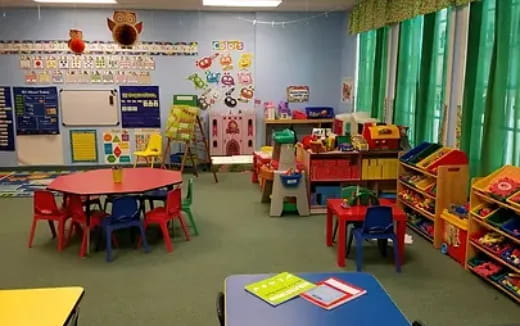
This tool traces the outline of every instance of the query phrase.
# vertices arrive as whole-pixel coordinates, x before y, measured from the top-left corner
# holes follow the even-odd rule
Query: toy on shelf
[[[487,204],[483,204],[474,209],[473,213],[482,219],[486,219],[487,218],[493,214],[498,210],[498,208],[493,206],[488,206]]]
[[[520,217],[512,217],[500,227],[503,231],[518,239],[520,239]]]
[[[303,112],[299,110],[295,109],[293,109],[292,112],[292,118],[298,120],[303,120],[307,119],[307,115]]]
[[[369,150],[369,146],[365,139],[361,136],[359,135],[355,135],[357,136],[352,136],[352,144],[355,149],[361,151],[367,151]]]
[[[422,210],[435,215],[435,201],[430,198],[425,198],[420,194],[411,190],[403,190],[397,194],[404,202],[406,202],[410,205],[420,210]]]
[[[488,261],[473,268],[474,271],[479,275],[485,278],[487,278],[500,273],[503,269],[501,266],[493,262]]]
[[[488,185],[488,190],[491,196],[499,200],[504,201],[515,193],[520,189],[520,182],[512,178],[508,177],[501,177],[491,181],[489,187]]]
[[[331,107],[306,107],[305,109],[308,119],[330,119],[334,117],[334,109]]]
[[[510,273],[506,275],[498,282],[504,287],[504,288],[512,293],[517,297],[520,298],[520,275],[518,274]]]
[[[265,102],[264,105],[264,118],[268,120],[272,120],[276,119],[276,108],[273,102]]]
[[[512,246],[505,238],[504,236],[495,232],[488,232],[481,236],[477,235],[470,237],[480,245],[490,251],[498,255],[500,255],[505,251],[511,248]]]
[[[221,155],[225,156],[240,155],[248,155],[253,154],[255,148],[256,136],[256,116],[253,110],[247,109],[217,109],[210,111],[210,151],[211,155]]]
[[[366,123],[363,129],[363,136],[366,140],[370,150],[392,150],[399,149],[399,142],[401,135],[399,128],[395,125],[378,125],[374,123]]]
[[[278,165],[273,172],[273,180],[270,212],[270,216],[281,216],[284,209],[284,202],[289,198],[293,198],[296,202],[297,211],[300,216],[308,216],[310,212],[309,207],[306,179],[304,175],[304,171],[297,171],[294,146],[296,142],[296,135],[291,129],[286,129],[278,132],[274,132],[273,137],[274,144],[273,161],[277,161]]]
[[[469,203],[465,204],[466,205],[451,204],[448,209],[448,212],[462,219],[468,219]]]
[[[429,240],[433,240],[434,234],[434,226],[433,222],[425,218],[408,208],[405,208],[405,212],[407,216],[408,220],[408,223],[414,228],[418,229],[421,233],[422,235],[426,235]]]
[[[520,208],[520,192],[519,192],[515,194],[508,199],[507,202],[511,204]]]
[[[501,255],[504,260],[512,265],[517,266],[515,267],[520,267],[520,247],[513,247],[503,251]]]
[[[279,119],[285,120],[292,119],[291,112],[288,102],[284,101],[280,101],[278,105],[278,115]]]
[[[338,135],[349,135],[353,136],[357,135],[361,135],[363,127],[366,123],[377,123],[376,119],[370,117],[370,114],[367,112],[357,112],[353,113],[340,114],[336,115],[334,125],[334,132]]]

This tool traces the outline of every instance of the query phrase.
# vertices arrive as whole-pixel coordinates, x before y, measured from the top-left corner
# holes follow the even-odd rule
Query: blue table
[[[366,294],[356,299],[329,311],[319,307],[299,297],[274,307],[251,294],[244,289],[245,285],[270,277],[273,274],[234,275],[227,278],[225,282],[225,312],[226,326],[322,326],[351,326],[410,326],[410,322],[404,316],[377,280],[372,275],[365,273],[300,273],[299,276],[311,282],[318,282],[333,277],[346,281],[367,290]]]

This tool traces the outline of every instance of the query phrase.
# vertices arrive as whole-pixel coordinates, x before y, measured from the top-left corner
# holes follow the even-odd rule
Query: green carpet
[[[0,199],[2,226],[0,230],[1,263],[0,288],[17,288],[80,285],[87,289],[81,308],[80,325],[191,325],[217,325],[215,310],[215,293],[223,288],[223,281],[226,276],[239,273],[342,271],[335,265],[335,251],[324,244],[324,216],[268,218],[268,206],[260,203],[260,193],[257,185],[251,185],[249,173],[221,173],[219,184],[214,184],[210,174],[202,174],[195,182],[195,196],[194,211],[201,235],[186,243],[179,232],[174,242],[174,252],[167,255],[162,241],[151,236],[152,253],[148,254],[129,248],[116,250],[116,259],[108,265],[104,260],[104,252],[99,252],[86,259],[78,258],[79,244],[78,238],[61,253],[57,253],[47,225],[40,223],[32,250],[26,247],[32,212],[31,198]],[[487,326],[509,324],[520,321],[520,307],[507,297],[465,270],[449,258],[440,254],[421,238],[414,236],[414,244],[407,247],[405,264],[401,275],[395,272],[391,259],[381,260],[375,245],[366,244],[364,271],[372,273],[376,276],[409,319],[422,319],[428,326],[453,325]],[[355,265],[352,252],[347,270],[353,270]]]

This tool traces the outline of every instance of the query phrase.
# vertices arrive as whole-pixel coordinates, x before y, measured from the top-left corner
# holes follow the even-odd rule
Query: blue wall
[[[142,41],[199,41],[199,55],[211,54],[210,45],[212,40],[243,40],[247,50],[255,54],[254,79],[256,97],[264,101],[271,100],[277,102],[285,98],[285,90],[288,85],[296,84],[309,85],[311,90],[310,105],[323,105],[335,107],[337,113],[350,111],[352,107],[340,103],[340,88],[342,78],[346,76],[354,77],[355,65],[355,37],[347,35],[347,14],[343,12],[333,13],[300,23],[274,26],[270,24],[254,24],[244,20],[271,21],[285,21],[312,16],[316,13],[233,13],[211,12],[142,11],[138,11],[138,20],[144,21],[144,30],[141,36]],[[112,16],[112,10],[72,9],[42,9],[39,15],[36,9],[15,9],[6,11],[6,15],[0,18],[0,40],[68,39],[68,29],[75,27],[82,29],[86,40],[112,40],[106,25],[106,18]],[[161,117],[164,125],[173,94],[195,94],[192,86],[185,77],[195,71],[194,57],[169,57],[156,57],[156,69],[152,74],[153,85],[160,85]],[[24,86],[23,74],[18,67],[18,55],[0,55],[0,85],[11,86]],[[69,128],[61,127],[65,162],[70,165]],[[16,166],[16,154],[12,152],[0,152],[0,166]],[[257,111],[258,120],[257,147],[262,144],[263,136],[262,125],[263,111]],[[67,85],[57,85],[63,88],[114,88],[109,86]],[[101,154],[101,135],[98,131],[98,147]]]

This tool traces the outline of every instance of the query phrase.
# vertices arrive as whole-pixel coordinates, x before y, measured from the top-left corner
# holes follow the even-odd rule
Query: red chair
[[[168,229],[168,221],[178,219],[180,223],[187,241],[190,241],[190,235],[187,227],[182,215],[181,210],[182,206],[181,201],[181,190],[179,189],[168,191],[166,201],[166,207],[158,207],[148,212],[144,221],[144,225],[145,231],[149,224],[158,224],[161,229],[166,247],[168,252],[174,251],[173,249]]]
[[[47,220],[51,229],[54,238],[56,234],[54,227],[54,221],[58,222],[58,250],[62,252],[65,242],[64,233],[66,220],[70,217],[68,213],[65,209],[59,209],[54,196],[52,192],[45,190],[37,190],[34,192],[33,203],[34,209],[33,220],[30,232],[30,235],[28,243],[28,247],[31,249],[36,227],[36,223],[40,220]]]
[[[87,224],[86,215],[83,209],[84,204],[81,196],[74,195],[69,197],[67,203],[67,207],[68,211],[71,216],[71,224],[67,238],[67,241],[71,239],[74,228],[76,231],[81,231],[82,235],[82,240],[80,248],[80,257],[84,257],[86,253],[87,245],[87,234],[86,230]],[[108,215],[103,211],[100,210],[96,211],[90,211],[90,230],[100,226],[104,218]]]

